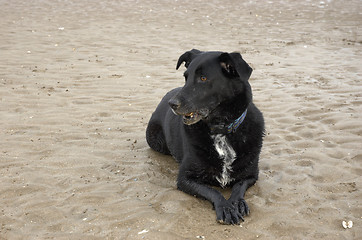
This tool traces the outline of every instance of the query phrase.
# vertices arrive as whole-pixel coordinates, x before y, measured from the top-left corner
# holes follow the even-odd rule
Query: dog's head
[[[168,102],[175,114],[183,116],[183,120],[185,124],[190,125],[196,123],[201,120],[211,117],[220,104],[227,102],[242,94],[247,101],[251,101],[251,88],[248,80],[252,72],[252,68],[244,61],[239,53],[213,52],[204,52],[194,49],[181,55],[177,63],[176,70],[184,62],[187,69],[184,73],[185,81],[185,86]]]

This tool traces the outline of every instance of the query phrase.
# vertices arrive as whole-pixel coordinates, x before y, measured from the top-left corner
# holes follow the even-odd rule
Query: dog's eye
[[[204,76],[200,76],[200,80],[204,82],[205,81],[208,79]]]

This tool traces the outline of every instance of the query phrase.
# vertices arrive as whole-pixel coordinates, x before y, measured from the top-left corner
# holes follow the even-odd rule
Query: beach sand
[[[361,179],[362,173],[362,6],[360,0],[294,1],[181,1],[100,1],[0,0],[0,54],[0,239],[276,239],[362,239]],[[183,69],[175,71],[176,61],[181,54],[193,48],[202,50],[239,51],[254,70],[250,80],[256,105],[263,111],[266,123],[266,135],[260,161],[260,174],[258,182],[246,192],[246,199],[252,212],[240,226],[227,226],[218,224],[211,203],[188,195],[176,189],[178,165],[172,157],[160,155],[149,149],[145,139],[145,129],[152,112],[166,92],[183,84]],[[341,221],[353,221],[353,228],[344,229]],[[226,196],[231,193],[227,189],[222,191]]]

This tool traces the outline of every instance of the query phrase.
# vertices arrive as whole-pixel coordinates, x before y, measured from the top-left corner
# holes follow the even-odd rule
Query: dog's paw
[[[244,220],[243,219],[242,216],[238,209],[232,204],[225,200],[226,201],[224,201],[216,206],[215,207],[216,214],[217,218],[217,221],[222,224],[231,225],[229,224],[235,225],[239,225],[240,223],[240,219]]]
[[[242,198],[243,199],[234,200],[230,199],[229,202],[236,208],[238,212],[241,216],[241,220],[244,221],[243,217],[250,214],[250,210],[245,200]]]

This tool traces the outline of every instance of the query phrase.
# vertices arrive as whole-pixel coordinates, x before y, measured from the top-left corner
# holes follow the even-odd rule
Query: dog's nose
[[[178,99],[173,98],[168,102],[171,108],[175,111],[180,107],[181,103]]]

